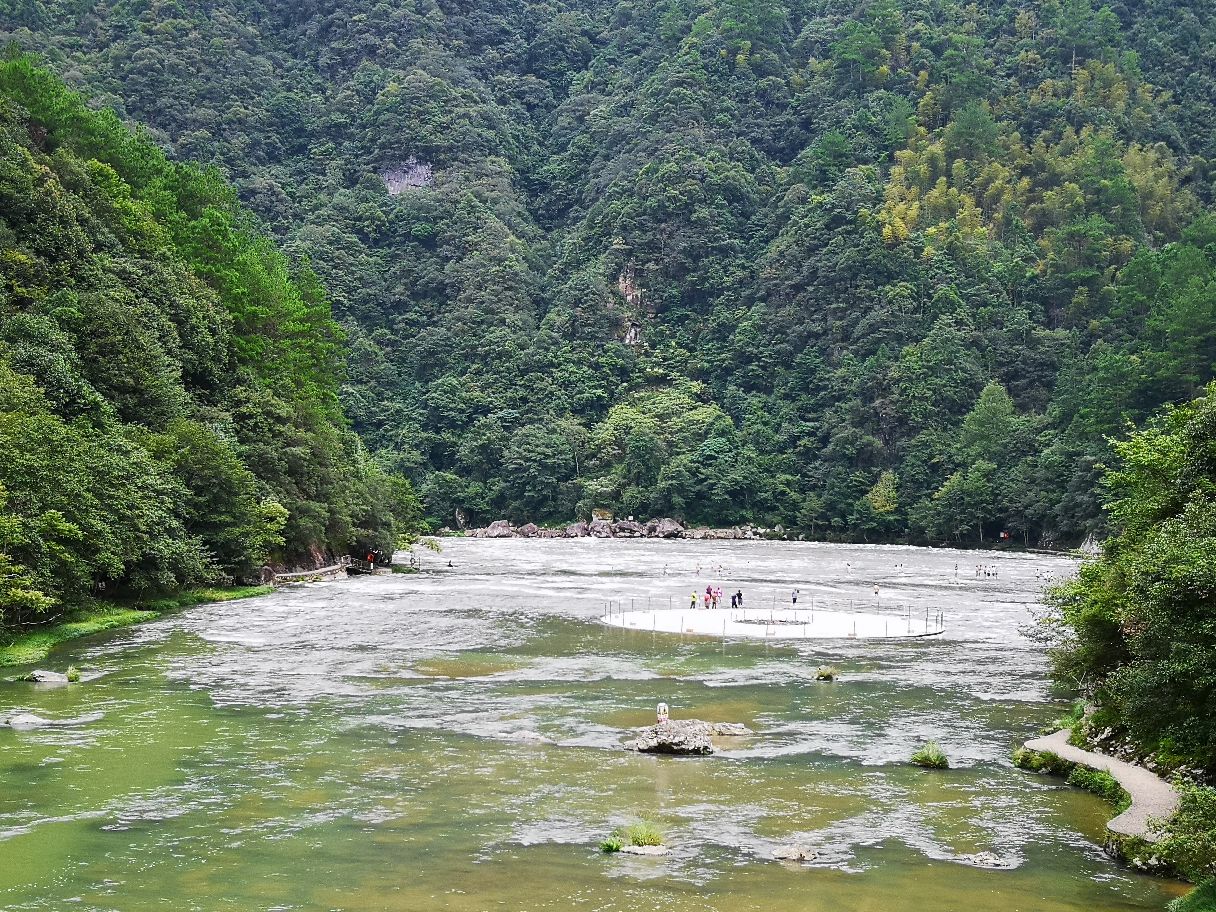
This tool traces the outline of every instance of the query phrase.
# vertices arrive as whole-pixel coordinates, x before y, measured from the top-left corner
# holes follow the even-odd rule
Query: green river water
[[[754,542],[456,540],[423,559],[423,573],[291,587],[263,598],[204,607],[62,648],[41,667],[81,666],[87,681],[70,687],[0,683],[0,717],[18,709],[57,719],[101,712],[101,719],[72,728],[0,731],[0,908],[8,910],[676,910],[1026,912],[1161,909],[1179,886],[1133,873],[1105,858],[1098,845],[1110,807],[1094,796],[1011,767],[1010,750],[1068,707],[1048,693],[1040,648],[1020,634],[1046,574],[1070,574],[1072,562],[1048,557],[914,549]],[[946,634],[929,640],[772,644],[621,631],[594,623],[608,600],[666,608],[711,581],[744,590],[750,607],[786,602],[797,585],[801,603],[923,617],[926,610],[945,612]],[[757,732],[707,758],[649,758],[620,750],[627,728],[649,724],[660,699],[679,717],[744,722]],[[654,818],[674,852],[664,859],[602,855],[597,843],[617,825]],[[929,737],[940,741],[956,768],[926,772],[905,761]],[[807,866],[772,860],[772,849],[797,841],[820,852]],[[991,851],[1013,867],[990,871],[963,864],[959,855]],[[831,685],[813,680],[818,664],[833,663],[843,676]],[[997,577],[975,577],[977,562],[998,567]]]

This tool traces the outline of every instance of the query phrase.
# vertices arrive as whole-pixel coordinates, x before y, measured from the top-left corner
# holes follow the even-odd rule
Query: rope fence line
[[[699,617],[719,613],[723,616],[723,636],[727,635],[727,624],[764,625],[766,632],[801,627],[803,636],[807,636],[817,611],[834,615],[855,615],[851,636],[857,636],[857,617],[871,618],[876,615],[884,617],[883,635],[899,637],[919,636],[944,632],[944,610],[925,607],[922,615],[919,606],[903,603],[875,603],[872,608],[853,599],[838,601],[811,598],[806,608],[792,602],[777,607],[775,597],[769,608],[744,608],[688,606],[680,613],[679,633],[685,633],[685,617]],[[639,596],[628,599],[628,611],[624,599],[603,600],[604,618],[620,617],[621,623],[612,625],[621,629],[645,629],[642,625],[626,624],[624,619],[627,614],[650,614],[650,629],[657,634],[659,612],[674,613],[677,609],[675,596],[668,597],[666,605],[655,608],[653,595],[646,597],[646,609],[639,609]]]

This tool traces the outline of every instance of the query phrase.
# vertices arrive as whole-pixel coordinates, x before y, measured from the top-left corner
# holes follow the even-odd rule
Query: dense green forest
[[[16,56],[0,62],[0,624],[33,620],[57,605],[71,606],[97,593],[142,595],[227,579],[254,578],[264,562],[310,563],[353,548],[390,547],[418,510],[408,483],[381,470],[343,420],[338,399],[342,336],[314,275],[294,269],[239,208],[233,191],[214,173],[171,162],[145,137],[134,134],[111,112],[95,113],[51,74]]]
[[[1083,691],[1092,709],[1076,726],[1073,734],[1108,751],[1126,746],[1138,757],[1151,757],[1158,767],[1186,774],[1179,809],[1149,851],[1195,882],[1208,881],[1193,901],[1178,908],[1207,909],[1216,886],[1216,757],[1216,612],[1216,382],[1193,402],[1167,411],[1117,446],[1116,457],[1102,482],[1113,531],[1098,560],[1084,564],[1078,576],[1050,592],[1043,628],[1052,644],[1056,678]]]
[[[1159,752],[1169,764],[1188,763],[1216,773],[1216,658],[1216,627],[1213,623],[1213,595],[1216,591],[1216,386],[1211,385],[1205,395],[1158,418],[1117,447],[1117,459],[1105,479],[1104,487],[1115,532],[1104,544],[1102,559],[1083,565],[1079,577],[1052,592],[1053,622],[1058,637],[1056,656],[1059,677],[1090,689],[1097,703],[1094,728],[1112,727],[1127,732],[1148,751]]]
[[[413,480],[434,523],[567,519],[596,507],[718,524],[752,521],[845,538],[980,541],[1007,529],[1021,541],[1076,542],[1103,523],[1097,479],[1112,436],[1203,389],[1216,362],[1216,223],[1210,213],[1216,169],[1216,23],[1195,0],[1092,1],[800,0],[554,0],[542,3],[337,0],[333,3],[1,0],[3,38],[39,54],[72,85],[138,123],[175,158],[217,166],[295,261],[312,263],[348,336],[349,361],[340,396],[355,428],[378,463]]]

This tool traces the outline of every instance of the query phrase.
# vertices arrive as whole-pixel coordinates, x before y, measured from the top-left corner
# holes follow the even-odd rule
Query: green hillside
[[[1211,207],[1216,156],[1212,21],[1199,3],[992,2],[717,2],[375,3],[43,3],[11,0],[7,38],[36,53],[98,103],[113,106],[179,159],[216,165],[292,256],[311,261],[348,336],[349,370],[341,394],[354,428],[383,464],[412,478],[434,523],[568,519],[595,506],[716,524],[755,521],[841,538],[980,542],[1008,530],[1018,542],[1074,543],[1102,524],[1097,483],[1109,436],[1201,391],[1216,361]]]
[[[258,230],[216,173],[172,163],[144,136],[130,132],[111,112],[93,113],[54,77],[19,56],[0,62],[0,621],[27,622],[95,595],[149,595],[217,581],[255,578],[264,563],[313,564],[352,549],[391,547],[411,505],[408,484],[380,469],[345,424],[338,399],[343,338],[314,275],[295,269]]]

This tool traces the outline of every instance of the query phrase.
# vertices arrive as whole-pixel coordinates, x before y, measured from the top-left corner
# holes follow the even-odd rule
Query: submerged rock
[[[67,674],[45,670],[34,670],[20,679],[24,681],[40,683],[63,684],[71,683]]]
[[[618,851],[622,854],[626,854],[642,856],[665,856],[671,854],[671,850],[668,847],[660,845],[624,845]]]
[[[712,723],[694,720],[670,720],[638,731],[638,735],[624,744],[625,749],[646,753],[659,753],[677,755],[708,755],[714,753],[714,748],[710,740],[710,736],[737,737],[750,735],[752,731],[740,723]]]
[[[6,718],[0,717],[0,726],[5,726],[15,729],[31,729],[73,727],[86,724],[100,720],[104,714],[100,712],[93,712],[76,717],[57,720],[53,720],[30,713],[15,713]]]
[[[771,854],[775,859],[801,862],[814,860],[819,856],[817,852],[802,844],[792,844],[774,849]]]
[[[991,852],[981,852],[973,854],[958,856],[957,860],[962,863],[976,867],[992,869],[1008,869],[1013,867],[1013,865]]]

